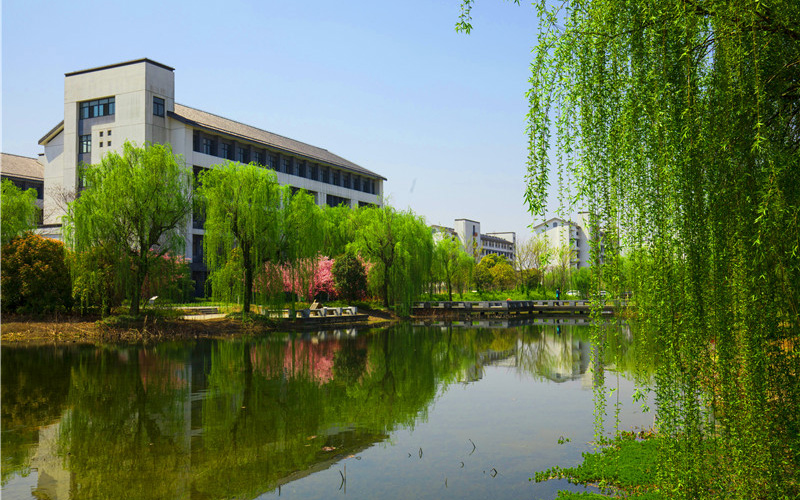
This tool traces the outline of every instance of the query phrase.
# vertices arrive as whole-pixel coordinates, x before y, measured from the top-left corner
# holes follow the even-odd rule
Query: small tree
[[[516,275],[514,270],[508,262],[506,258],[501,256],[497,261],[496,265],[491,268],[490,273],[492,277],[492,284],[496,290],[508,290],[514,288],[516,279]]]
[[[361,261],[354,255],[348,253],[341,256],[335,260],[332,270],[335,286],[338,294],[346,300],[351,301],[357,300],[363,297],[367,286],[367,273]]]
[[[130,314],[138,316],[142,287],[153,259],[169,253],[182,253],[185,243],[184,232],[192,204],[191,172],[185,167],[182,157],[174,155],[169,145],[147,143],[142,148],[126,141],[120,154],[113,151],[106,154],[100,164],[87,167],[83,171],[86,188],[76,200],[70,203],[68,212],[64,219],[65,239],[75,252],[83,252],[102,246],[116,256],[114,271],[126,281],[130,302]]]
[[[434,275],[436,280],[445,284],[447,288],[449,298],[448,300],[452,301],[453,284],[459,271],[459,267],[464,265],[465,260],[464,255],[474,263],[474,259],[463,251],[460,241],[449,234],[444,234],[442,238],[437,242],[434,248]]]
[[[1,245],[6,245],[14,238],[36,228],[38,209],[36,202],[37,194],[35,189],[29,189],[24,192],[7,179],[2,179],[0,218]]]
[[[60,242],[33,234],[28,234],[14,239],[2,248],[1,274],[0,283],[2,287],[2,306],[3,312],[21,311],[38,313],[65,310],[71,308],[71,292],[70,275],[65,260],[64,245]]]
[[[493,281],[493,277],[491,273],[491,269],[497,262],[497,256],[494,254],[488,254],[490,255],[484,256],[475,268],[474,276],[474,280],[476,287],[479,291],[484,291],[491,288]]]

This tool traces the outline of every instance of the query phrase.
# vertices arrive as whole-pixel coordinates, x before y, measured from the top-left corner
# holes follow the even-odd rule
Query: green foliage
[[[571,279],[573,288],[581,292],[583,297],[589,297],[591,286],[591,269],[587,267],[576,269],[572,274]]]
[[[82,173],[86,187],[75,201],[71,202],[64,220],[65,239],[72,250],[78,254],[103,248],[99,253],[113,257],[108,262],[114,266],[114,273],[125,286],[126,293],[130,300],[130,315],[138,315],[142,285],[148,275],[153,259],[169,253],[182,253],[185,242],[184,232],[192,206],[191,171],[184,166],[183,158],[174,156],[169,145],[149,144],[139,147],[126,141],[120,154],[112,150],[103,157],[100,164],[84,167]]]
[[[8,179],[2,179],[1,188],[0,229],[1,234],[0,242],[3,246],[10,243],[12,239],[35,228],[39,209],[36,205],[37,194],[35,189],[30,189],[23,191],[18,188]]]
[[[82,314],[98,309],[101,314],[106,315],[110,313],[112,308],[122,304],[125,294],[124,286],[117,272],[118,258],[109,247],[97,246],[81,252],[70,252],[68,256],[70,272],[72,279],[72,295],[77,311]]]
[[[411,301],[418,296],[429,279],[433,250],[433,244],[431,232],[424,220],[410,211],[398,211],[390,206],[378,207],[365,207],[358,209],[355,215],[355,238],[351,246],[353,250],[375,265],[369,275],[386,308],[392,303],[401,314],[410,312]]]
[[[245,314],[250,311],[255,273],[261,270],[264,262],[275,260],[278,254],[281,219],[281,204],[283,196],[274,173],[255,164],[244,165],[230,162],[205,171],[201,176],[197,195],[205,207],[206,217],[204,243],[204,258],[209,269],[214,300],[231,301],[241,297]],[[234,247],[238,249],[240,260],[231,258]],[[243,283],[239,289],[237,276],[241,276]]]
[[[800,99],[796,90],[800,75],[800,5],[797,1],[747,2],[652,0],[640,2],[598,1],[537,4],[541,27],[531,66],[528,125],[530,143],[526,198],[531,213],[541,215],[554,171],[561,200],[581,200],[590,213],[590,230],[604,238],[593,239],[592,260],[598,262],[605,244],[605,261],[592,272],[592,288],[602,287],[617,295],[624,285],[635,293],[638,338],[655,343],[661,355],[656,375],[657,425],[665,440],[659,455],[658,486],[665,495],[676,498],[796,498],[800,471],[800,376],[797,347],[800,331],[800,133]],[[602,374],[595,375],[596,419],[600,424],[605,406]],[[600,326],[595,335],[594,363],[599,363],[607,346]],[[632,259],[628,264],[618,256],[621,246]],[[461,17],[468,25],[470,1]]]
[[[475,269],[474,279],[476,286],[480,291],[493,290],[509,290],[513,289],[516,282],[516,273],[505,257],[494,254],[490,254],[483,257]]]
[[[332,270],[335,285],[338,295],[347,301],[354,301],[363,297],[367,287],[367,276],[365,268],[359,259],[355,256],[349,253],[338,257],[334,263]]]
[[[448,300],[452,301],[452,294],[454,285],[463,295],[465,289],[469,284],[471,275],[475,264],[473,257],[464,251],[460,242],[457,238],[449,234],[445,233],[435,245],[433,257],[433,272],[434,280],[445,284],[448,295]]]
[[[174,255],[167,254],[154,259],[147,277],[142,287],[141,299],[145,301],[154,296],[158,296],[158,302],[168,302],[179,303],[188,302],[193,297],[194,283],[191,279],[191,272],[188,261],[181,255]]]
[[[539,482],[556,478],[560,479],[565,478],[575,484],[596,484],[603,492],[625,493],[625,498],[648,499],[659,499],[663,497],[653,483],[658,468],[659,442],[656,437],[637,441],[632,434],[624,434],[597,452],[583,452],[583,461],[579,466],[572,468],[554,467],[545,471],[536,473],[534,481]],[[601,495],[589,496],[572,496],[560,493],[559,498],[609,498]]]
[[[2,312],[15,312],[40,313],[69,310],[71,306],[71,295],[70,274],[66,264],[63,243],[33,234],[27,234],[16,238],[2,247],[2,260],[0,261],[2,290]]]
[[[491,289],[493,280],[491,269],[497,264],[497,256],[494,254],[490,254],[483,257],[480,262],[476,265],[474,275],[474,282],[476,287],[479,291],[483,291]]]

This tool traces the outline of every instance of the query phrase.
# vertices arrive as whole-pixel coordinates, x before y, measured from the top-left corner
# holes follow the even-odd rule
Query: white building
[[[506,257],[511,264],[515,261],[516,251],[516,234],[512,232],[500,232],[481,234],[480,222],[467,219],[455,219],[454,228],[439,226],[431,226],[435,234],[449,234],[458,238],[467,253],[474,256],[477,262],[484,256],[494,254]]]
[[[98,164],[105,153],[120,150],[126,140],[141,145],[147,142],[171,144],[174,153],[182,155],[196,173],[231,159],[243,163],[255,162],[275,171],[280,184],[306,190],[315,197],[317,204],[334,206],[342,204],[355,207],[367,204],[381,205],[384,177],[321,148],[175,102],[174,69],[147,58],[65,74],[64,119],[43,136],[39,142],[44,148],[44,234],[59,239],[61,218],[64,214],[64,200],[80,191],[79,164]],[[187,227],[186,257],[192,261],[193,277],[197,283],[205,281],[202,258],[203,221],[194,220]]]
[[[572,251],[571,263],[573,268],[591,267],[591,240],[600,237],[600,257],[601,263],[604,255],[604,244],[602,240],[602,232],[590,231],[589,212],[579,212],[576,221],[568,220],[556,217],[550,219],[534,227],[533,232],[535,237],[542,237],[546,239],[552,249],[567,247]]]

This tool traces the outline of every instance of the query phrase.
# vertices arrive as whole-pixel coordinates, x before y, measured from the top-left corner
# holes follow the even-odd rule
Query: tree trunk
[[[138,316],[140,311],[140,298],[142,291],[143,282],[148,268],[140,255],[136,260],[136,270],[134,274],[134,283],[131,298],[130,308],[129,312],[131,316]]]

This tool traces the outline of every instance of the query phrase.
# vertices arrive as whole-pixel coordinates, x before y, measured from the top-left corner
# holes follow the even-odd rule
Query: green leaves
[[[8,179],[2,179],[2,192],[0,197],[2,205],[0,212],[0,231],[2,235],[0,244],[5,245],[10,243],[12,239],[35,228],[38,210],[36,203],[37,192],[33,189],[23,191],[18,188]]]
[[[90,252],[97,248],[105,248],[104,253],[116,256],[112,262],[116,273],[126,284],[131,302],[130,312],[134,315],[138,314],[141,289],[152,258],[170,253],[181,254],[185,243],[184,233],[192,205],[191,173],[185,166],[182,158],[174,156],[169,145],[149,144],[139,147],[126,140],[121,154],[112,151],[106,154],[99,165],[83,166],[82,171],[85,188],[77,199],[70,204],[64,220],[64,236],[69,247],[77,253]]]

